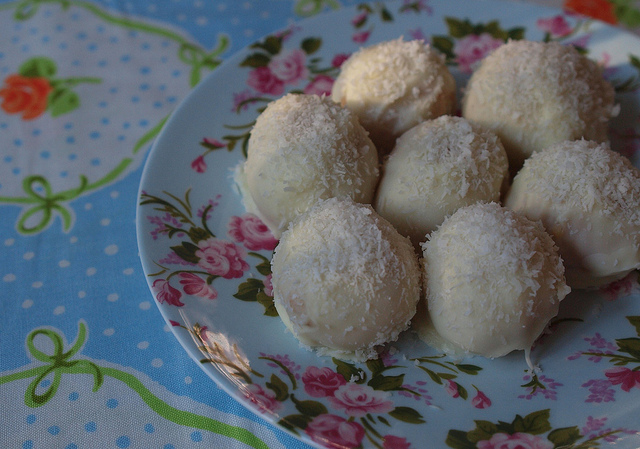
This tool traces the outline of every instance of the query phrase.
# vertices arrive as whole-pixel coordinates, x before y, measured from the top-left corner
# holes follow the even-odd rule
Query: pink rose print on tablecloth
[[[263,389],[260,385],[253,383],[246,386],[245,396],[253,403],[257,405],[262,413],[275,413],[282,408],[282,403],[277,400],[274,393],[268,390]]]
[[[256,216],[252,214],[245,214],[241,216],[232,216],[228,224],[228,234],[235,242],[244,244],[246,248],[253,251],[262,250],[274,250],[277,245],[278,241],[269,230],[267,226]]]
[[[294,84],[308,77],[309,72],[306,66],[306,54],[300,49],[293,49],[279,54],[273,57],[267,66],[271,71],[274,76],[286,84]]]
[[[394,403],[390,400],[391,395],[388,391],[375,390],[369,386],[350,382],[340,387],[334,392],[334,396],[327,399],[333,407],[337,409],[344,410],[348,415],[356,417],[361,417],[371,413],[381,414],[390,412],[395,408]]]
[[[156,298],[158,302],[176,306],[180,307],[185,305],[180,300],[182,295],[180,291],[171,286],[167,280],[163,279],[156,279],[152,285],[152,289],[156,294]]]
[[[385,435],[383,438],[383,449],[411,449],[411,444],[404,438],[391,435]]]
[[[319,367],[309,366],[306,370],[302,377],[305,391],[309,396],[316,398],[328,397],[333,395],[337,389],[346,384],[346,381],[343,376],[335,372],[331,369],[327,367],[317,368]]]
[[[503,40],[495,38],[488,33],[483,33],[478,35],[472,34],[468,35],[463,38],[456,41],[455,46],[453,50],[456,56],[455,61],[458,65],[461,71],[465,73],[471,73],[477,63],[491,52],[503,44]]]
[[[569,24],[566,20],[563,15],[557,15],[552,17],[538,19],[536,22],[537,27],[541,30],[549,34],[552,38],[563,37],[569,35],[573,30]]]
[[[216,299],[218,294],[216,290],[211,287],[206,281],[196,274],[184,272],[179,274],[180,279],[180,283],[183,287],[185,294],[197,296],[208,299]]]
[[[488,440],[479,441],[477,444],[478,449],[553,449],[554,446],[552,442],[545,438],[539,436],[517,432],[511,435],[504,433],[496,433]]]
[[[359,447],[365,435],[365,430],[359,423],[347,420],[339,416],[328,414],[322,414],[315,417],[308,425],[305,430],[312,440],[330,448],[341,449]]]
[[[242,277],[244,272],[250,269],[248,263],[243,259],[247,256],[245,250],[231,242],[224,241],[214,237],[198,242],[199,249],[195,251],[195,255],[199,258],[198,266],[213,275],[220,276],[226,279],[229,279]]]

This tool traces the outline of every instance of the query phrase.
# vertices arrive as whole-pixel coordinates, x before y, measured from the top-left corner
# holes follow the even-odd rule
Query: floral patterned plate
[[[640,138],[640,43],[636,37],[588,19],[530,5],[489,1],[445,0],[364,4],[308,19],[262,39],[230,59],[201,83],[167,122],[150,155],[141,181],[137,222],[142,263],[156,302],[180,343],[206,373],[237,400],[311,444],[339,448],[505,448],[604,447],[637,448],[640,444],[640,303],[637,272],[600,291],[572,293],[531,356],[541,369],[531,372],[521,352],[493,360],[476,357],[454,359],[432,350],[408,332],[385,350],[380,359],[359,365],[319,356],[300,347],[278,318],[272,302],[270,255],[277,243],[258,219],[244,211],[230,173],[245,156],[247,140],[253,122],[268,102],[288,92],[327,93],[342,61],[360,46],[400,37],[427,39],[444,54],[461,87],[477,61],[506,39],[553,40],[574,45],[604,66],[605,74],[615,86],[622,112],[611,126],[612,147],[638,162]]]

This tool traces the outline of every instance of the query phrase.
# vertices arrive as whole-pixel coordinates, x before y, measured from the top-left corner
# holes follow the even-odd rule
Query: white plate
[[[288,91],[326,88],[340,58],[362,46],[403,36],[409,38],[424,36],[441,49],[450,48],[450,67],[462,87],[467,77],[471,56],[486,51],[499,38],[553,39],[583,46],[590,57],[606,65],[606,74],[621,90],[617,96],[623,110],[612,126],[612,147],[635,160],[640,133],[638,92],[629,89],[640,78],[628,55],[640,55],[640,42],[633,36],[593,21],[526,4],[458,0],[430,2],[376,4],[346,9],[302,21],[283,33],[275,33],[237,54],[201,83],[171,117],[149,156],[141,182],[137,224],[140,253],[147,278],[158,305],[182,346],[209,376],[237,400],[307,441],[332,441],[333,447],[396,448],[414,447],[493,448],[521,445],[526,448],[607,446],[640,447],[640,313],[637,272],[605,291],[572,293],[563,303],[560,317],[532,352],[533,359],[543,371],[531,374],[521,352],[491,361],[480,357],[457,360],[442,356],[407,332],[380,361],[353,366],[302,350],[270,308],[268,263],[275,241],[245,214],[230,174],[243,157],[243,145],[253,122],[266,103]]]

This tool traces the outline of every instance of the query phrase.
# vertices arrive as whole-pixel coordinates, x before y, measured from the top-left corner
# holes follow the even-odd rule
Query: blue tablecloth
[[[187,355],[165,324],[150,293],[139,260],[135,232],[137,191],[145,158],[165,119],[198,82],[234,53],[264,35],[304,17],[357,3],[350,0],[150,0],[19,0],[0,3],[0,448],[13,448],[230,448],[234,447],[309,448],[245,408],[216,386]]]

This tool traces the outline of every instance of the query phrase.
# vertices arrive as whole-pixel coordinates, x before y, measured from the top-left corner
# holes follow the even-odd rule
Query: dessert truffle
[[[342,64],[340,73],[333,85],[331,96],[333,100],[355,112],[381,154],[388,153],[392,148],[397,137],[405,131],[422,121],[453,113],[456,103],[456,84],[441,55],[427,44],[420,40],[405,41],[401,38],[362,48],[353,54]]]
[[[502,356],[515,350],[526,350],[527,358],[530,348],[549,322],[558,312],[560,301],[569,293],[564,277],[564,268],[556,246],[539,222],[535,222],[496,203],[477,203],[459,209],[444,222],[423,245],[423,264],[428,316],[423,322],[431,323],[440,337],[467,352],[493,358]],[[423,330],[418,329],[421,336],[429,335]]]
[[[528,156],[556,142],[583,138],[603,142],[607,141],[609,119],[618,112],[614,104],[614,88],[604,79],[599,65],[579,53],[572,45],[564,45],[554,42],[511,41],[498,48],[483,60],[468,82],[462,101],[462,113],[467,119],[487,126],[498,134],[508,154],[512,173],[516,172]]]
[[[392,223],[401,234],[409,237],[415,246],[424,241],[426,235],[442,223],[445,218],[459,208],[480,201],[499,201],[502,188],[508,177],[508,164],[506,152],[495,134],[460,117],[442,116],[417,125],[398,138],[395,148],[384,162],[381,179],[376,196],[374,207],[378,213]]]
[[[245,208],[260,217],[277,238],[294,217],[305,211],[320,199],[341,196],[353,198],[357,202],[368,203],[372,202],[379,175],[377,150],[355,115],[350,111],[337,105],[328,98],[315,95],[289,94],[270,103],[256,121],[249,138],[247,160],[236,168],[236,181],[241,191]]]
[[[565,263],[567,282],[573,288],[587,288],[600,286],[623,277],[631,271],[640,267],[640,170],[632,165],[627,158],[611,150],[608,145],[585,140],[558,143],[532,156],[516,176],[505,200],[505,206],[520,212],[533,220],[540,220],[555,240]]]
[[[272,260],[274,303],[283,322],[304,347],[317,349],[318,353],[355,361],[377,358],[376,346],[396,340],[401,332],[408,328],[415,313],[421,290],[421,274],[417,256],[409,240],[401,235],[368,205],[359,204],[347,199],[332,198],[320,202],[294,220],[289,228],[283,233]]]

